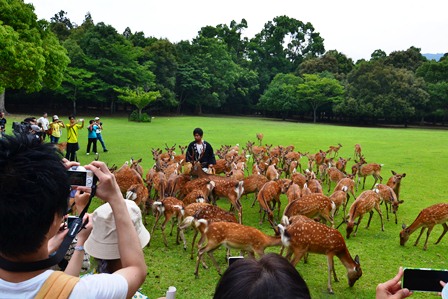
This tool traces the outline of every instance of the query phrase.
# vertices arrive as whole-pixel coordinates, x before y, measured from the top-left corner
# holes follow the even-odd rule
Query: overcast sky
[[[148,0],[24,0],[28,3],[33,3],[38,18],[48,20],[58,12],[64,10],[71,21],[79,25],[83,22],[86,13],[90,12],[95,23],[102,22],[112,26],[121,34],[127,26],[131,28],[132,32],[143,31],[146,37],[166,38],[173,42],[184,40],[192,40],[203,26],[223,24],[229,25],[232,19],[239,23],[244,17],[249,25],[244,35],[250,38],[262,30],[265,23],[277,16],[286,15],[306,23],[310,22],[324,40],[325,50],[337,49],[355,61],[362,58],[369,59],[373,51],[379,48],[388,54],[393,51],[405,50],[412,46],[420,48],[422,53],[448,53],[448,1],[444,0],[368,0],[323,0],[319,1],[285,0],[228,0],[224,1],[202,0],[160,0],[156,1]]]

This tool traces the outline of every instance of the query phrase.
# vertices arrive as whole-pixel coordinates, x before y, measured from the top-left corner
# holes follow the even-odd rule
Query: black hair
[[[265,254],[259,261],[251,258],[245,258],[236,261],[229,266],[219,281],[213,299],[246,299],[250,298],[265,299],[277,299],[311,298],[307,285],[294,266],[281,256],[273,253]]]
[[[73,115],[69,115],[68,118],[69,120],[73,118],[74,120],[75,118],[75,116]]]
[[[6,257],[18,257],[35,252],[41,247],[46,235],[54,221],[55,215],[63,216],[67,211],[70,187],[66,169],[63,164],[56,148],[53,144],[47,143],[41,144],[33,142],[25,136],[21,134],[13,136],[6,136],[0,140],[0,254]]]
[[[193,132],[193,135],[196,135],[197,134],[202,137],[203,135],[203,130],[200,128],[195,128]]]

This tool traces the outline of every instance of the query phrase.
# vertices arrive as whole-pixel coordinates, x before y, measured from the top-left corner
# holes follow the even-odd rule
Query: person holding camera
[[[74,116],[70,114],[69,118],[69,122],[65,125],[67,129],[67,146],[65,158],[70,161],[75,161],[77,160],[76,153],[79,149],[78,138],[78,133],[80,128],[81,130],[84,126],[84,119],[76,120]],[[81,124],[78,123],[81,122]]]
[[[36,144],[21,134],[16,136],[7,136],[0,140],[0,294],[1,298],[40,298],[57,289],[61,289],[61,293],[51,298],[62,296],[68,298],[131,298],[145,280],[147,269],[137,233],[127,211],[127,207],[114,176],[105,163],[96,161],[84,167],[94,174],[99,183],[93,189],[83,186],[75,187],[79,191],[88,192],[96,191],[96,196],[109,204],[114,215],[119,253],[122,268],[110,274],[98,274],[79,278],[70,276],[58,271],[48,270],[47,261],[54,262],[48,248],[49,240],[56,235],[67,212],[70,186],[66,170],[77,163],[69,162],[64,165],[55,146],[49,143]],[[53,284],[49,288],[49,279]],[[85,250],[80,246],[79,251]]]
[[[104,141],[102,136],[103,124],[100,120],[100,118],[99,117],[95,117],[94,120],[96,124],[98,127],[96,131],[96,133],[98,141],[100,141],[101,144],[104,152],[108,152],[108,149],[107,149]]]
[[[48,132],[50,136],[50,142],[54,144],[58,144],[59,140],[61,136],[62,132],[61,133],[62,128],[66,128],[65,127],[64,123],[60,120],[59,119],[58,115],[54,115],[52,119],[52,121],[49,125],[49,132]]]

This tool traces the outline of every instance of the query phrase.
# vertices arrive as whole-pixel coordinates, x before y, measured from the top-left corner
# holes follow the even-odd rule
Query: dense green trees
[[[81,25],[73,24],[63,10],[55,14],[50,23],[36,20],[32,5],[24,4],[22,0],[0,0],[0,94],[6,89],[17,89],[36,93],[32,95],[9,96],[14,103],[29,102],[36,99],[43,105],[51,101],[52,106],[71,107],[70,112],[93,107],[113,112],[129,107],[126,103],[132,103],[138,107],[140,115],[144,110],[151,114],[174,113],[201,113],[250,114],[264,112],[270,116],[309,119],[316,121],[332,120],[375,123],[379,121],[402,123],[425,120],[444,121],[448,113],[448,58],[438,61],[427,61],[416,47],[387,54],[380,49],[374,51],[369,59],[356,62],[336,49],[325,52],[324,40],[311,24],[285,16],[279,16],[266,22],[262,30],[249,40],[243,33],[249,26],[246,20],[232,21],[228,24],[206,25],[192,39],[173,43],[168,40],[145,36],[144,32],[132,32],[130,27],[120,34],[111,25],[96,23],[88,12]],[[5,108],[0,96],[0,110]]]
[[[0,0],[0,111],[5,110],[4,93],[6,89],[23,89],[27,91],[39,91],[45,86],[50,88],[54,88],[58,86],[62,79],[62,73],[69,62],[65,49],[60,45],[58,40],[54,34],[50,31],[46,21],[38,21],[32,5],[16,0]]]

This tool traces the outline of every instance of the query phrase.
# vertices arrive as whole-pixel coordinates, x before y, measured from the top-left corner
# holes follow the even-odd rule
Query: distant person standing
[[[61,136],[61,129],[66,127],[65,126],[64,124],[60,119],[59,121],[58,115],[54,115],[53,117],[53,121],[49,125],[51,133],[50,135],[50,139],[51,143],[56,144],[58,144],[59,140]]]
[[[102,137],[103,123],[101,122],[99,117],[95,117],[94,122],[95,120],[97,127],[98,125],[98,129],[96,130],[97,140],[100,141],[101,144],[104,152],[108,152],[107,148],[106,147],[105,143]]]
[[[7,121],[5,117],[4,119],[4,112],[0,112],[0,137],[3,137],[5,134],[5,129]]]
[[[186,155],[186,161],[189,162],[194,163],[195,161],[199,161],[203,170],[207,171],[208,167],[212,166],[216,164],[216,160],[214,154],[213,148],[212,148],[211,144],[202,139],[203,135],[203,130],[200,128],[194,128],[193,135],[195,140],[190,143],[187,150]]]
[[[88,132],[88,142],[87,146],[86,153],[88,156],[90,153],[90,149],[93,144],[93,151],[95,154],[99,154],[97,152],[97,131],[98,127],[94,121],[95,120],[91,120],[89,121]]]
[[[45,140],[47,135],[50,135],[48,129],[49,131],[49,122],[47,117],[48,117],[47,113],[46,112],[38,119],[37,120],[37,125],[40,126],[42,130],[41,137],[43,141]]]
[[[69,160],[70,161],[76,161],[76,153],[79,149],[78,138],[78,133],[80,128],[81,130],[84,126],[84,119],[76,120],[74,116],[70,114],[69,118],[69,122],[65,125],[67,129],[67,147],[66,154],[65,158]],[[78,123],[81,122],[81,124]]]

